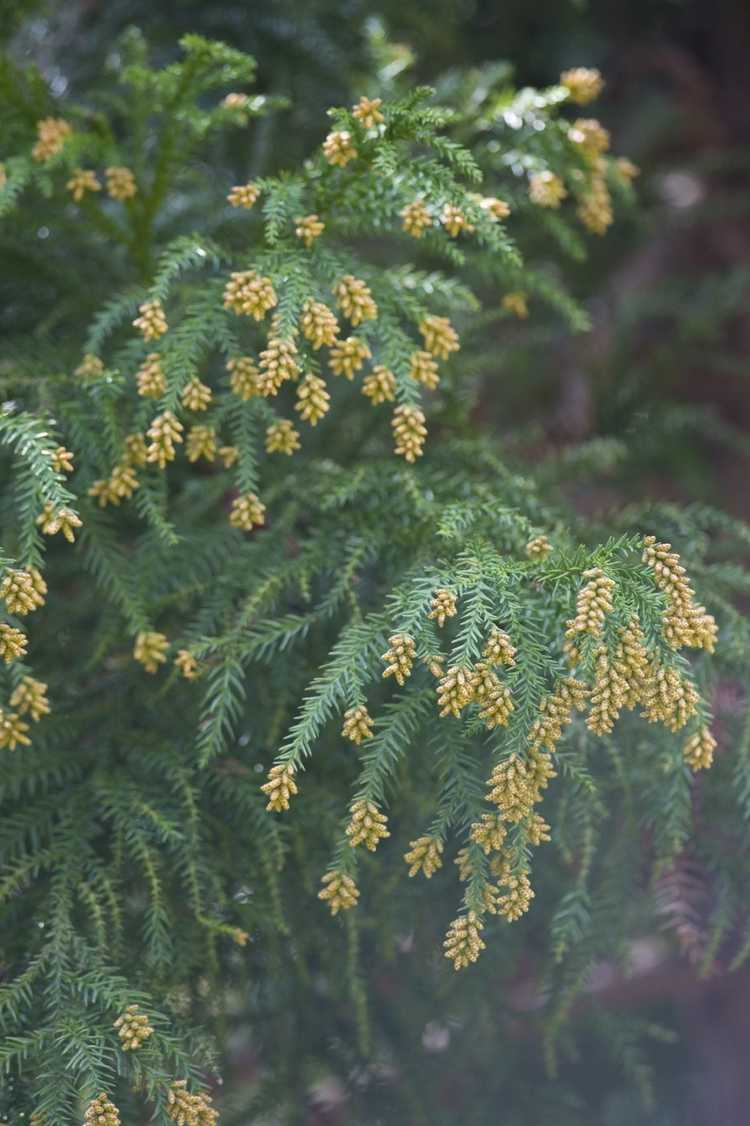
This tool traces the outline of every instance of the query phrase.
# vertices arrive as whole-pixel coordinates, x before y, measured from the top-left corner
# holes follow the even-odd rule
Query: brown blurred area
[[[750,5],[742,0],[722,0],[715,4],[674,5],[695,13],[691,32],[670,38],[668,24],[649,43],[632,36],[619,57],[613,79],[614,102],[634,102],[634,93],[643,88],[658,90],[670,107],[669,126],[656,133],[641,154],[652,211],[649,238],[640,240],[623,258],[607,289],[610,307],[638,294],[653,293],[658,300],[661,290],[675,280],[684,282],[687,293],[698,297],[706,284],[706,310],[695,304],[675,311],[671,328],[678,340],[685,334],[685,322],[706,313],[706,339],[697,327],[693,347],[680,348],[685,367],[671,371],[669,393],[677,403],[705,408],[736,429],[739,440],[750,437],[750,310],[746,273],[750,268],[750,117],[746,111],[750,94]],[[709,440],[707,454],[720,493],[713,500],[744,518],[750,515],[750,493],[747,488],[748,446],[733,447]],[[739,299],[711,324],[711,284],[745,274]],[[649,325],[632,343],[632,350],[646,365],[665,345]],[[591,343],[595,350],[611,346],[605,314]],[[639,125],[632,108],[625,111],[623,127],[631,136]],[[640,127],[648,135],[648,120]]]

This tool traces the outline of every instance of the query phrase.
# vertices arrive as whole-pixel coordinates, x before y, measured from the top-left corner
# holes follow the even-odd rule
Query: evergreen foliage
[[[319,147],[299,169],[244,184],[219,181],[209,163],[214,134],[247,127],[270,103],[247,92],[255,66],[244,54],[193,34],[182,39],[182,61],[154,70],[139,35],[122,42],[119,81],[83,103],[56,105],[35,74],[2,71],[10,142],[0,199],[8,348],[0,370],[1,559],[2,956],[0,1069],[6,1118],[70,1126],[104,1093],[129,1123],[151,1109],[158,1121],[213,1121],[208,1091],[233,1025],[250,1022],[261,1069],[251,1105],[227,1089],[229,1121],[298,1120],[311,1084],[322,1072],[341,1075],[359,1121],[451,1121],[449,1109],[425,1104],[415,1052],[434,995],[451,1015],[475,1082],[510,1099],[517,1122],[580,1121],[581,1095],[548,1077],[529,1091],[514,1075],[513,1059],[541,1052],[550,1078],[574,1056],[574,1033],[598,1042],[649,1102],[650,1080],[641,1041],[669,1036],[659,1027],[599,1011],[590,970],[605,954],[627,969],[632,942],[658,914],[706,973],[718,957],[740,965],[750,951],[746,913],[750,722],[727,709],[710,732],[718,680],[747,678],[748,624],[734,605],[749,587],[739,563],[750,531],[710,507],[645,504],[583,520],[566,501],[565,486],[609,464],[612,445],[594,442],[528,469],[502,450],[475,410],[488,385],[491,327],[538,303],[579,331],[588,319],[564,286],[563,263],[611,222],[612,197],[628,201],[633,168],[608,154],[605,131],[576,107],[576,83],[509,92],[504,71],[488,104],[470,107],[455,87],[445,109],[421,86],[333,110]],[[382,1018],[368,963],[381,966],[419,999],[410,1028]],[[680,880],[689,859],[712,873],[707,919],[690,930]],[[506,984],[507,1061],[485,1056],[476,1044],[498,1018],[486,982]],[[529,1001],[511,994],[521,966],[529,965]],[[532,1045],[513,1043],[512,1023],[526,1018]],[[314,1035],[322,1011],[330,1034]]]

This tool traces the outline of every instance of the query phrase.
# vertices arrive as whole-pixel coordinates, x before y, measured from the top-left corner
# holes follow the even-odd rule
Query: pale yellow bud
[[[260,787],[262,792],[266,794],[268,798],[267,810],[274,812],[288,811],[291,797],[298,793],[298,787],[294,779],[294,767],[288,764],[275,764],[269,772],[267,781]]]

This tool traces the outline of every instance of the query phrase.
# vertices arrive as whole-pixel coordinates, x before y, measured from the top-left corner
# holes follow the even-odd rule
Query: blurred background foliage
[[[247,131],[234,131],[213,144],[209,160],[195,168],[195,193],[178,205],[198,208],[209,178],[230,184],[277,171],[303,157],[323,139],[326,107],[418,80],[436,84],[444,101],[478,108],[511,70],[518,85],[549,85],[569,65],[597,66],[608,81],[596,111],[622,151],[639,165],[638,203],[602,240],[590,240],[588,259],[566,267],[567,280],[591,319],[591,332],[582,335],[532,309],[528,321],[497,320],[496,345],[482,362],[497,372],[478,410],[525,457],[549,456],[590,441],[592,472],[570,489],[580,510],[594,514],[615,503],[655,499],[710,500],[740,516],[750,516],[750,496],[746,487],[750,401],[747,386],[750,339],[750,116],[750,11],[745,0],[611,0],[601,3],[579,1],[381,0],[267,0],[266,4],[182,0],[69,0],[62,4],[1,0],[0,39],[9,50],[0,78],[7,88],[18,78],[15,66],[36,62],[47,85],[39,88],[40,109],[47,113],[57,95],[85,96],[105,79],[118,36],[132,24],[144,30],[159,65],[171,60],[185,31],[217,38],[256,56],[259,92],[290,99]],[[331,963],[288,974],[289,1021],[280,1021],[278,996],[262,1043],[263,983],[229,1015],[234,1071],[223,1078],[233,1093],[222,1110],[229,1125],[261,1114],[256,1083],[259,1055],[278,1061],[275,1085],[262,1088],[269,1109],[288,1099],[291,1121],[316,1126],[361,1122],[401,1123],[404,1104],[412,1108],[407,1122],[538,1124],[741,1126],[750,1095],[742,1054],[750,995],[748,977],[697,979],[684,958],[656,934],[645,940],[633,979],[596,982],[602,1022],[610,1008],[632,1017],[633,1038],[621,1031],[617,1060],[605,1054],[595,1030],[561,1061],[559,1079],[543,1080],[536,1041],[528,1042],[516,1017],[532,1003],[522,981],[504,980],[501,949],[486,952],[481,974],[459,976],[446,996],[434,997],[434,976],[420,958],[394,959],[364,927],[360,957],[379,1022],[392,1039],[392,1065],[363,1066],[354,1015],[324,989],[340,951],[331,951]],[[1,325],[10,334],[32,328],[38,314],[19,306],[19,269],[46,260],[46,283],[57,297],[61,280],[42,230],[17,230],[0,278]],[[410,908],[421,936],[404,935],[403,945],[438,946],[431,899],[414,894]],[[84,261],[69,300],[95,308],[97,261]],[[319,1059],[334,1060],[354,1081],[320,1080]],[[502,1094],[512,1073],[517,1094],[528,1074],[529,1109],[519,1094],[508,1107]],[[650,1110],[638,1100],[650,1066],[655,1076]],[[310,904],[303,900],[290,923],[303,936]],[[634,1043],[644,1032],[653,1037],[647,1066]],[[680,1029],[675,1043],[659,1030],[662,1018]],[[682,873],[686,900],[701,876]],[[251,1039],[242,1018],[248,1004],[256,1016]],[[539,245],[536,254],[554,258],[559,248]],[[388,887],[372,915],[388,909]],[[1,128],[11,146],[13,118]]]

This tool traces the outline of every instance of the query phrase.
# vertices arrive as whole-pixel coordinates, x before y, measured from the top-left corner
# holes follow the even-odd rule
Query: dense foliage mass
[[[425,998],[445,998],[479,1083],[512,1088],[512,1054],[542,1048],[548,1075],[571,1050],[573,1011],[649,1095],[638,1037],[662,1030],[598,1011],[589,970],[604,954],[627,966],[634,940],[659,911],[677,916],[675,886],[688,853],[718,872],[708,936],[692,946],[706,968],[722,949],[739,966],[750,951],[745,918],[750,744],[736,709],[711,728],[717,680],[746,676],[748,628],[732,601],[748,584],[733,555],[750,541],[748,530],[709,508],[645,504],[584,521],[566,503],[562,485],[598,473],[613,455],[606,441],[567,450],[528,471],[504,456],[477,406],[488,393],[493,331],[536,310],[584,331],[588,318],[564,287],[561,263],[612,224],[614,200],[629,201],[635,166],[609,154],[609,135],[585,108],[602,89],[597,71],[573,69],[547,90],[509,90],[504,77],[483,100],[444,110],[420,87],[334,109],[318,149],[293,173],[218,183],[210,160],[223,130],[248,129],[270,100],[237,90],[252,83],[253,60],[226,46],[188,35],[180,62],[154,70],[141,38],[130,33],[117,60],[119,84],[84,103],[57,105],[32,72],[4,84],[10,145],[2,170],[3,245],[24,278],[3,317],[10,344],[2,364],[0,620],[3,904],[0,1066],[10,1120],[54,1124],[137,1121],[148,1106],[159,1120],[206,1124],[216,1119],[207,1084],[221,1072],[230,1029],[249,1029],[260,1066],[250,1105],[228,1089],[227,1115],[299,1121],[307,1092],[320,1075],[339,1074],[362,1120],[452,1121],[417,1098],[399,1064],[419,1034],[380,1018],[383,977],[404,977],[424,1026]],[[501,983],[509,996],[506,1068],[476,1050],[475,1038],[494,1021],[485,983]],[[518,1122],[544,1121],[552,1087],[516,1090]],[[581,1121],[575,1094],[564,1104],[556,1087],[557,1121]],[[675,932],[690,943],[686,919],[673,918]],[[312,1034],[325,1011],[326,1037]]]

